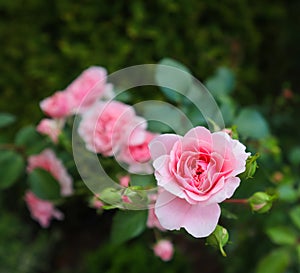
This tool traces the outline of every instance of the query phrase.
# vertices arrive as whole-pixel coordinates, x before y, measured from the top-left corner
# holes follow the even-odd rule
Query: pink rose
[[[59,210],[55,209],[54,205],[49,201],[44,200],[40,199],[34,195],[31,191],[27,191],[25,195],[25,202],[26,202],[31,214],[31,216],[34,220],[38,221],[43,228],[47,228],[49,226],[51,218],[55,218],[58,220],[62,220],[64,216],[63,215]]]
[[[94,152],[99,153],[105,156],[111,156],[115,153],[120,150],[120,148],[128,138],[128,136],[134,129],[139,128],[143,129],[145,126],[145,120],[137,116],[136,115],[133,107],[117,101],[105,102],[100,101],[82,115],[82,119],[78,128],[78,132],[81,138],[85,141],[87,149]],[[141,136],[138,133],[131,141],[134,143],[138,142]]]
[[[183,137],[172,134],[167,134],[159,136],[150,143],[150,149],[157,182],[162,191],[158,193],[158,197],[155,206],[155,212],[162,226],[169,230],[184,228],[195,237],[205,237],[212,233],[216,226],[220,215],[220,208],[218,204],[226,199],[231,197],[238,186],[241,180],[236,176],[245,171],[246,160],[250,154],[245,152],[245,146],[238,141],[231,139],[227,133],[223,132],[218,132],[212,133],[204,127],[197,127],[192,129]]]
[[[37,124],[36,130],[41,134],[47,135],[54,143],[57,143],[58,141],[58,137],[61,132],[64,122],[64,120],[44,119],[42,119],[38,125]]]
[[[101,97],[102,97],[106,90],[106,80],[107,74],[106,69],[102,68],[103,67],[92,66],[81,73],[64,91],[72,96],[72,106],[74,113],[80,108],[79,113],[91,106]]]
[[[46,98],[40,102],[40,106],[43,112],[47,115],[53,118],[63,118],[71,115],[72,113],[72,104],[73,104],[71,95],[63,91],[58,91],[51,96],[47,98]]]
[[[27,171],[30,172],[37,168],[40,168],[45,170],[49,172],[59,183],[61,187],[61,194],[62,196],[66,196],[71,195],[73,191],[72,186],[72,179],[68,173],[67,172],[61,161],[57,158],[52,150],[48,149],[46,149],[41,153],[37,155],[33,155],[28,158],[28,162]]]
[[[148,173],[152,173],[153,171],[150,160],[151,158],[150,151],[148,146],[151,140],[157,135],[147,131],[142,130],[140,139],[137,143],[133,143],[130,140],[121,147],[120,153],[116,156],[117,160],[121,161],[129,165],[129,172],[134,173],[142,173],[140,172]],[[134,133],[128,137],[130,138],[134,137]]]
[[[155,244],[153,248],[154,252],[154,254],[160,258],[164,261],[169,261],[172,259],[174,251],[173,246],[173,245],[169,240],[163,239],[162,239]]]

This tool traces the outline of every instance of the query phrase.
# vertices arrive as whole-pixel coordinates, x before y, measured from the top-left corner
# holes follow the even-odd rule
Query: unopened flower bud
[[[154,254],[160,258],[164,261],[169,261],[172,259],[174,251],[173,244],[168,240],[165,239],[158,241],[154,246],[153,248]]]
[[[267,212],[271,209],[273,201],[274,201],[276,197],[263,192],[256,192],[255,194],[251,196],[248,200],[250,205],[252,209],[252,211],[254,211],[258,213],[263,213]]]
[[[229,235],[227,230],[223,227],[219,225],[218,224],[215,230],[214,230],[212,234],[209,235],[209,237],[207,237],[206,242],[209,245],[219,248],[220,251],[223,256],[226,257],[226,254],[223,248],[227,243],[229,238]]]

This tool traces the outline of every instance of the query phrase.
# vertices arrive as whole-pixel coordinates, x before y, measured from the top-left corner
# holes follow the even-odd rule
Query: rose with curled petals
[[[155,177],[160,188],[155,206],[155,212],[161,224],[165,229],[172,230],[177,230],[184,227],[191,235],[198,238],[207,236],[212,233],[218,222],[221,211],[218,203],[220,203],[226,199],[231,197],[240,183],[240,179],[236,176],[245,171],[246,161],[250,153],[245,152],[246,147],[237,140],[233,140],[226,132],[216,132],[212,133],[205,128],[200,126],[190,130],[183,137],[173,134],[166,134],[156,137],[149,145],[155,171]]]

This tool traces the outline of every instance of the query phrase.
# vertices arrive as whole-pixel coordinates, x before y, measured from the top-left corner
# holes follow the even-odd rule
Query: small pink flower
[[[49,172],[59,183],[61,187],[61,194],[62,196],[66,196],[71,195],[73,191],[72,186],[72,178],[67,172],[61,161],[57,158],[52,150],[48,149],[46,149],[41,153],[37,155],[33,155],[28,158],[28,162],[27,171],[30,172],[37,168],[40,168],[45,170]]]
[[[92,66],[81,73],[65,90],[65,92],[72,96],[72,109],[74,113],[78,110],[82,112],[93,105],[97,100],[103,96],[106,91],[106,80],[107,74],[106,69],[102,68],[103,67]]]
[[[145,127],[145,120],[137,116],[136,115],[134,109],[130,106],[117,101],[105,102],[100,101],[82,115],[82,119],[79,125],[78,132],[82,139],[85,141],[87,149],[94,152],[99,153],[105,156],[111,156],[118,151],[123,144],[128,139],[128,135],[132,130],[132,128],[142,127],[141,129]],[[138,141],[139,135],[137,135],[132,141]]]
[[[169,261],[172,259],[174,251],[173,244],[168,240],[164,239],[159,241],[154,245],[153,249],[155,255],[160,258],[164,261]]]
[[[42,119],[38,125],[37,124],[36,130],[41,134],[47,135],[53,142],[53,143],[57,143],[58,141],[58,137],[61,132],[61,130],[63,126],[64,121],[63,120],[47,119]]]
[[[40,102],[40,106],[43,112],[47,115],[53,118],[64,118],[71,115],[72,113],[72,97],[67,93],[63,91],[58,91],[51,96],[47,98],[46,98]]]
[[[250,154],[245,152],[245,146],[238,141],[232,139],[226,132],[218,132],[212,133],[205,128],[200,126],[190,130],[186,135],[182,137],[174,134],[167,134],[156,137],[150,144],[151,155],[154,161],[155,176],[159,187],[161,187],[155,206],[155,212],[162,226],[169,230],[178,230],[182,227],[186,229],[191,235],[198,238],[207,236],[212,233],[218,222],[220,215],[220,208],[218,204],[226,199],[231,197],[238,186],[241,180],[236,176],[245,171],[246,160]]]
[[[44,200],[40,199],[34,195],[31,191],[27,191],[25,195],[25,202],[26,202],[31,214],[31,216],[34,220],[38,221],[40,225],[44,228],[50,227],[49,226],[50,222],[52,218],[56,218],[57,220],[61,220],[65,217],[64,216],[59,210],[55,209],[54,205],[49,201]]]

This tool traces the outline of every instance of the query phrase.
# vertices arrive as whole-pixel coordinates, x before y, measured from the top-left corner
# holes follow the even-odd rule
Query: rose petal
[[[240,178],[236,177],[231,177],[227,179],[226,180],[222,189],[213,195],[211,196],[209,200],[207,200],[207,204],[218,203],[222,202],[227,199],[232,197],[232,196],[239,185],[240,183]]]
[[[155,205],[155,212],[160,222],[163,227],[169,230],[178,230],[182,227],[186,229],[188,233],[197,238],[206,237],[213,232],[218,222],[221,213],[219,205],[215,203],[210,205],[204,206],[200,203],[193,205],[189,204],[183,199],[181,199],[173,195],[166,191],[159,194],[157,201]]]
[[[161,135],[154,138],[149,144],[150,153],[153,160],[154,160],[163,155],[169,154],[174,145],[178,140],[182,139],[182,137],[174,134],[163,134],[165,135]]]

